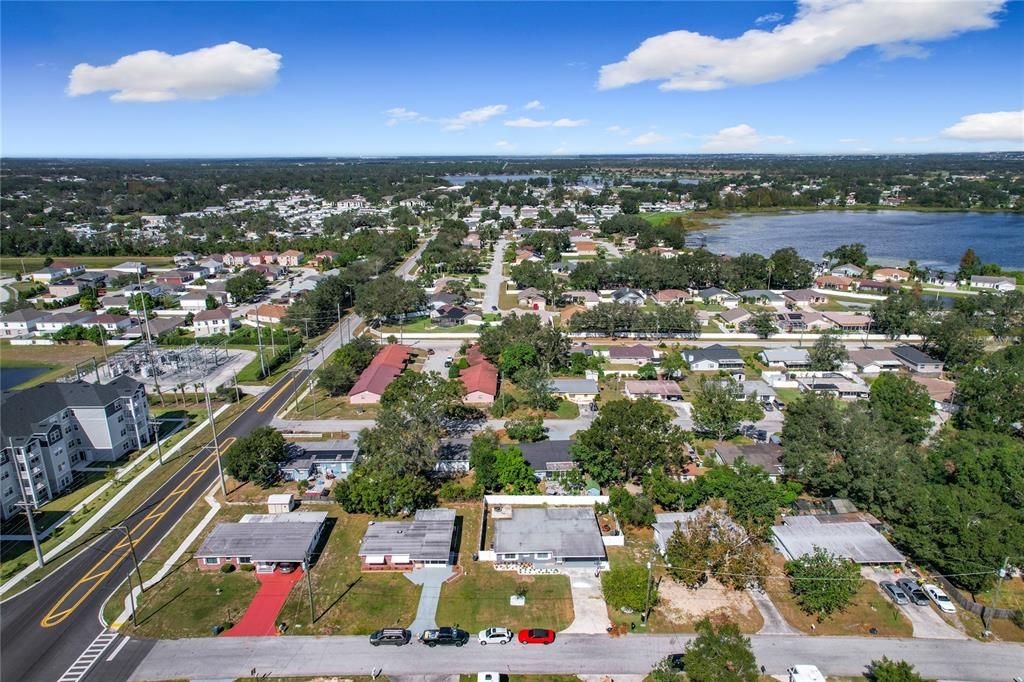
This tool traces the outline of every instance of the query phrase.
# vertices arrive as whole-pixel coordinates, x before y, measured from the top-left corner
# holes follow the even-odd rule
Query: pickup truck
[[[431,648],[439,645],[460,647],[467,643],[469,639],[469,633],[461,629],[449,627],[444,627],[422,631],[419,640]]]

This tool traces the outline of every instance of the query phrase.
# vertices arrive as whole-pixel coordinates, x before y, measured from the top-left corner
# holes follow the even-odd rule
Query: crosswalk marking
[[[113,642],[122,635],[104,630],[90,644],[77,659],[59,679],[58,682],[80,682]],[[128,641],[126,637],[121,646]]]

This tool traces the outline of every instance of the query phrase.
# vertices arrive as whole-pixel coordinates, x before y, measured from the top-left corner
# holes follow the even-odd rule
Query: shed
[[[279,513],[288,513],[294,508],[294,499],[292,494],[288,493],[270,494],[267,499],[268,513],[272,514]]]

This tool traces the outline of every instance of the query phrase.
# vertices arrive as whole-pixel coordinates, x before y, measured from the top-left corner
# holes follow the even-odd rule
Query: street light
[[[121,531],[125,534],[133,561],[135,571],[138,577],[140,587],[140,591],[144,592],[144,585],[134,545],[130,531],[126,524],[121,524],[119,525],[111,526],[110,529]]]
[[[208,417],[212,431],[215,451],[215,455],[220,483],[222,492],[226,500],[227,494],[225,479],[221,461],[221,455],[215,421],[209,394],[208,387],[204,382],[205,399],[208,413]]]

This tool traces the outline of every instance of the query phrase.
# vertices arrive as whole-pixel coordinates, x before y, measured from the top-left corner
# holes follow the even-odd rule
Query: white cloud
[[[970,114],[963,117],[954,125],[942,131],[942,137],[971,141],[1001,141],[1024,142],[1024,110]]]
[[[613,125],[606,128],[607,132],[620,135],[627,135],[632,131],[628,128],[617,125]]]
[[[645,146],[663,144],[671,142],[671,138],[654,132],[647,132],[632,139],[628,144],[635,146]]]
[[[861,142],[861,138],[841,138],[837,141],[842,144],[857,144]]]
[[[931,52],[927,48],[914,43],[898,42],[878,46],[878,50],[884,60],[893,60],[902,58],[925,59],[930,56]]]
[[[540,120],[527,117],[520,117],[515,119],[505,120],[504,125],[509,127],[524,128],[545,128],[549,127],[564,128],[580,127],[586,125],[590,122],[585,119],[576,119],[562,118],[554,120]]]
[[[67,94],[72,97],[104,91],[115,91],[109,99],[116,102],[160,102],[180,99],[211,100],[228,95],[253,93],[274,85],[281,63],[281,55],[264,48],[255,48],[233,41],[176,55],[156,50],[148,50],[126,55],[110,65],[98,66],[82,63],[75,66],[70,73]]]
[[[736,126],[721,129],[715,134],[709,137],[702,147],[704,151],[726,152],[733,151],[746,151],[770,144],[789,144],[793,141],[783,136],[767,136],[759,134],[753,127],[747,124],[740,124]]]
[[[403,121],[411,121],[422,120],[423,118],[418,112],[409,110],[403,107],[395,107],[387,110],[383,113],[390,118],[385,125],[394,126]]]
[[[757,17],[755,21],[756,24],[774,24],[784,20],[784,15],[777,12],[772,12],[767,14]]]
[[[526,104],[523,108],[527,110],[540,110],[544,109],[543,104],[538,100],[532,100]]]
[[[458,116],[451,118],[445,118],[440,120],[443,125],[443,129],[447,131],[456,131],[463,130],[470,126],[482,124],[494,117],[505,113],[508,109],[507,105],[502,104],[498,105],[489,105],[461,112]]]
[[[752,29],[735,38],[721,38],[683,30],[675,31],[648,38],[621,61],[601,67],[598,85],[601,89],[611,89],[651,80],[661,81],[660,89],[700,91],[771,82],[808,73],[818,67],[839,61],[861,47],[901,45],[903,50],[909,45],[948,38],[969,31],[993,28],[1006,0],[989,0],[893,2],[889,0],[799,0],[796,18],[770,30]]]
[[[500,140],[495,143],[495,146],[501,149],[508,150],[513,149],[514,145],[509,142],[505,140]]]

